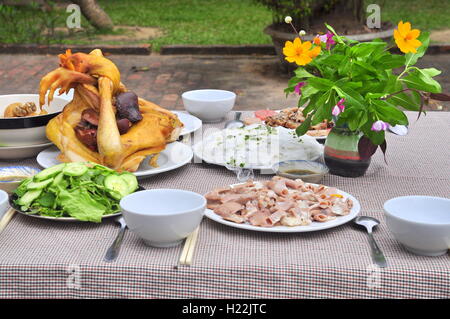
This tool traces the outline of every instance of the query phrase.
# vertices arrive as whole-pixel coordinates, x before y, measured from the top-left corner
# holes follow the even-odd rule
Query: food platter
[[[349,214],[344,216],[340,216],[333,220],[322,222],[313,222],[309,225],[305,226],[285,226],[263,227],[255,226],[248,224],[240,224],[223,219],[223,218],[210,209],[205,209],[205,216],[210,219],[221,224],[231,227],[241,229],[261,232],[280,233],[298,233],[319,231],[336,227],[347,223],[354,219],[359,213],[361,209],[359,201],[353,196],[343,191],[339,190],[336,193],[342,195],[344,199],[351,199],[353,202],[353,206]],[[232,187],[239,184],[235,184],[230,186]],[[317,185],[316,183],[311,185]]]
[[[323,143],[324,141],[327,137],[330,130],[330,129],[315,130],[313,129],[308,131],[307,131],[306,135],[310,136]],[[274,110],[266,110],[256,111],[255,113],[255,117],[252,119],[257,119],[256,113],[259,112],[269,111],[275,115],[279,114],[282,112],[288,111],[293,109],[295,108],[285,108],[287,109],[278,110],[272,111]],[[284,126],[287,129],[293,132],[295,132],[295,128],[291,128]],[[266,120],[261,120],[263,124],[267,125]],[[299,121],[298,125],[302,124]],[[276,126],[270,125],[274,128]]]
[[[192,149],[187,145],[180,142],[175,142],[168,144],[164,151],[161,152],[157,162],[159,166],[155,168],[148,165],[148,160],[144,160],[139,167],[139,168],[136,172],[132,173],[139,178],[146,178],[161,173],[176,169],[188,163],[192,160],[193,154]],[[38,154],[37,159],[38,164],[44,168],[48,168],[61,163],[57,158],[60,152],[55,146],[53,146],[44,150]]]
[[[34,214],[27,213],[21,210],[19,206],[14,203],[14,199],[15,201],[17,199],[17,195],[13,194],[11,194],[9,198],[9,202],[10,206],[16,210],[19,213],[23,215],[39,219],[49,220],[61,222],[85,222],[72,217],[58,217],[46,216]],[[102,221],[104,219],[115,217],[121,215],[121,212],[117,212],[117,213],[105,215],[102,217]],[[139,185],[139,187],[136,191],[136,192],[141,191],[146,189],[143,186]]]
[[[172,113],[176,114],[180,120],[184,125],[184,126],[180,134],[181,135],[185,135],[190,134],[202,128],[202,121],[198,118],[190,114],[184,112],[172,111]]]
[[[192,149],[197,158],[207,163],[227,167],[232,166],[248,169],[271,170],[273,165],[281,161],[293,159],[310,160],[314,161],[322,157],[323,153],[323,146],[319,144],[316,140],[308,136],[298,137],[293,135],[291,131],[283,127],[275,128],[270,128],[260,124],[254,124],[240,128],[227,129],[213,133],[202,140],[193,145]]]

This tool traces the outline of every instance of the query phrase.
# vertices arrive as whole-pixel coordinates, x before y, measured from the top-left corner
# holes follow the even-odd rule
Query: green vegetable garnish
[[[136,177],[130,173],[119,173],[113,170],[95,163],[85,162],[87,163],[74,163],[60,164],[44,170],[34,176],[24,180],[14,192],[17,197],[14,203],[27,213],[55,217],[72,217],[82,221],[101,222],[102,216],[116,213],[120,211],[119,201],[125,196],[138,190],[138,183]]]

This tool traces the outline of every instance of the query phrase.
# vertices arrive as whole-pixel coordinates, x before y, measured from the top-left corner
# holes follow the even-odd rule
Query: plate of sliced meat
[[[292,233],[317,231],[340,226],[354,219],[360,213],[360,203],[355,197],[336,188],[317,184],[306,183],[299,179],[295,180],[274,176],[271,180],[256,182],[251,181],[244,183],[231,185],[226,187],[213,190],[205,195],[208,202],[205,216],[215,221],[228,226],[249,230],[265,232]]]
[[[259,110],[254,112],[254,117],[248,117],[243,120],[246,125],[259,124],[263,123],[266,125],[273,127],[279,127],[279,126],[294,130],[305,121],[305,117],[302,112],[304,108],[290,107],[278,111],[272,110]],[[306,134],[318,140],[324,140],[328,136],[329,132],[333,126],[333,123],[326,120],[315,125],[310,127]]]

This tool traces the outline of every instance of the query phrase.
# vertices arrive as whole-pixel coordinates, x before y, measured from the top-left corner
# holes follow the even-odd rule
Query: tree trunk
[[[87,19],[95,28],[100,29],[113,29],[113,23],[111,19],[103,9],[99,6],[95,0],[73,0],[73,2],[79,5],[81,10],[83,14]]]
[[[31,3],[35,3],[41,6],[46,10],[51,10],[52,6],[51,3],[55,2],[60,3],[75,3],[79,5],[82,13],[86,18],[95,28],[100,29],[108,29],[108,30],[113,28],[113,23],[108,15],[98,4],[95,0],[51,0],[53,1],[45,0],[0,0],[0,4],[22,6],[30,5]]]

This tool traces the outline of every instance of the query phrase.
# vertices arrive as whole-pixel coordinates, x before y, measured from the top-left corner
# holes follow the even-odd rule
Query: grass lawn
[[[263,28],[271,22],[271,12],[264,7],[251,0],[153,0],[135,0],[131,1],[113,0],[100,0],[101,5],[117,25],[156,26],[162,28],[166,35],[152,41],[154,48],[158,49],[161,45],[170,44],[261,44],[270,43],[270,38],[262,32]]]
[[[414,28],[418,28],[424,31],[429,31],[433,30],[446,29],[450,28],[450,0],[384,0],[384,6],[381,10],[382,21],[392,21],[394,24],[401,20],[411,22]],[[376,1],[366,0],[366,3],[383,3],[383,1]]]
[[[270,38],[262,32],[263,28],[270,23],[272,16],[270,11],[252,0],[105,0],[98,0],[100,4],[111,17],[115,25],[158,27],[163,31],[163,35],[150,41],[157,52],[162,45],[171,44],[262,44],[271,43]],[[450,0],[366,0],[367,4],[372,3],[378,3],[382,5],[382,20],[396,23],[400,20],[410,21],[414,27],[424,30],[431,30],[449,28]],[[37,42],[45,42],[33,35],[21,34],[30,29],[30,22],[19,21],[32,13],[21,8],[16,16],[17,21],[14,26],[0,23],[0,42],[12,43]],[[88,31],[66,37],[59,37],[55,36],[45,40],[51,43],[96,43],[98,32],[88,28]],[[56,26],[63,27],[68,14],[62,11],[53,19]],[[89,25],[83,18],[82,26]],[[49,24],[44,15],[43,20]],[[113,41],[105,43],[118,43]]]

